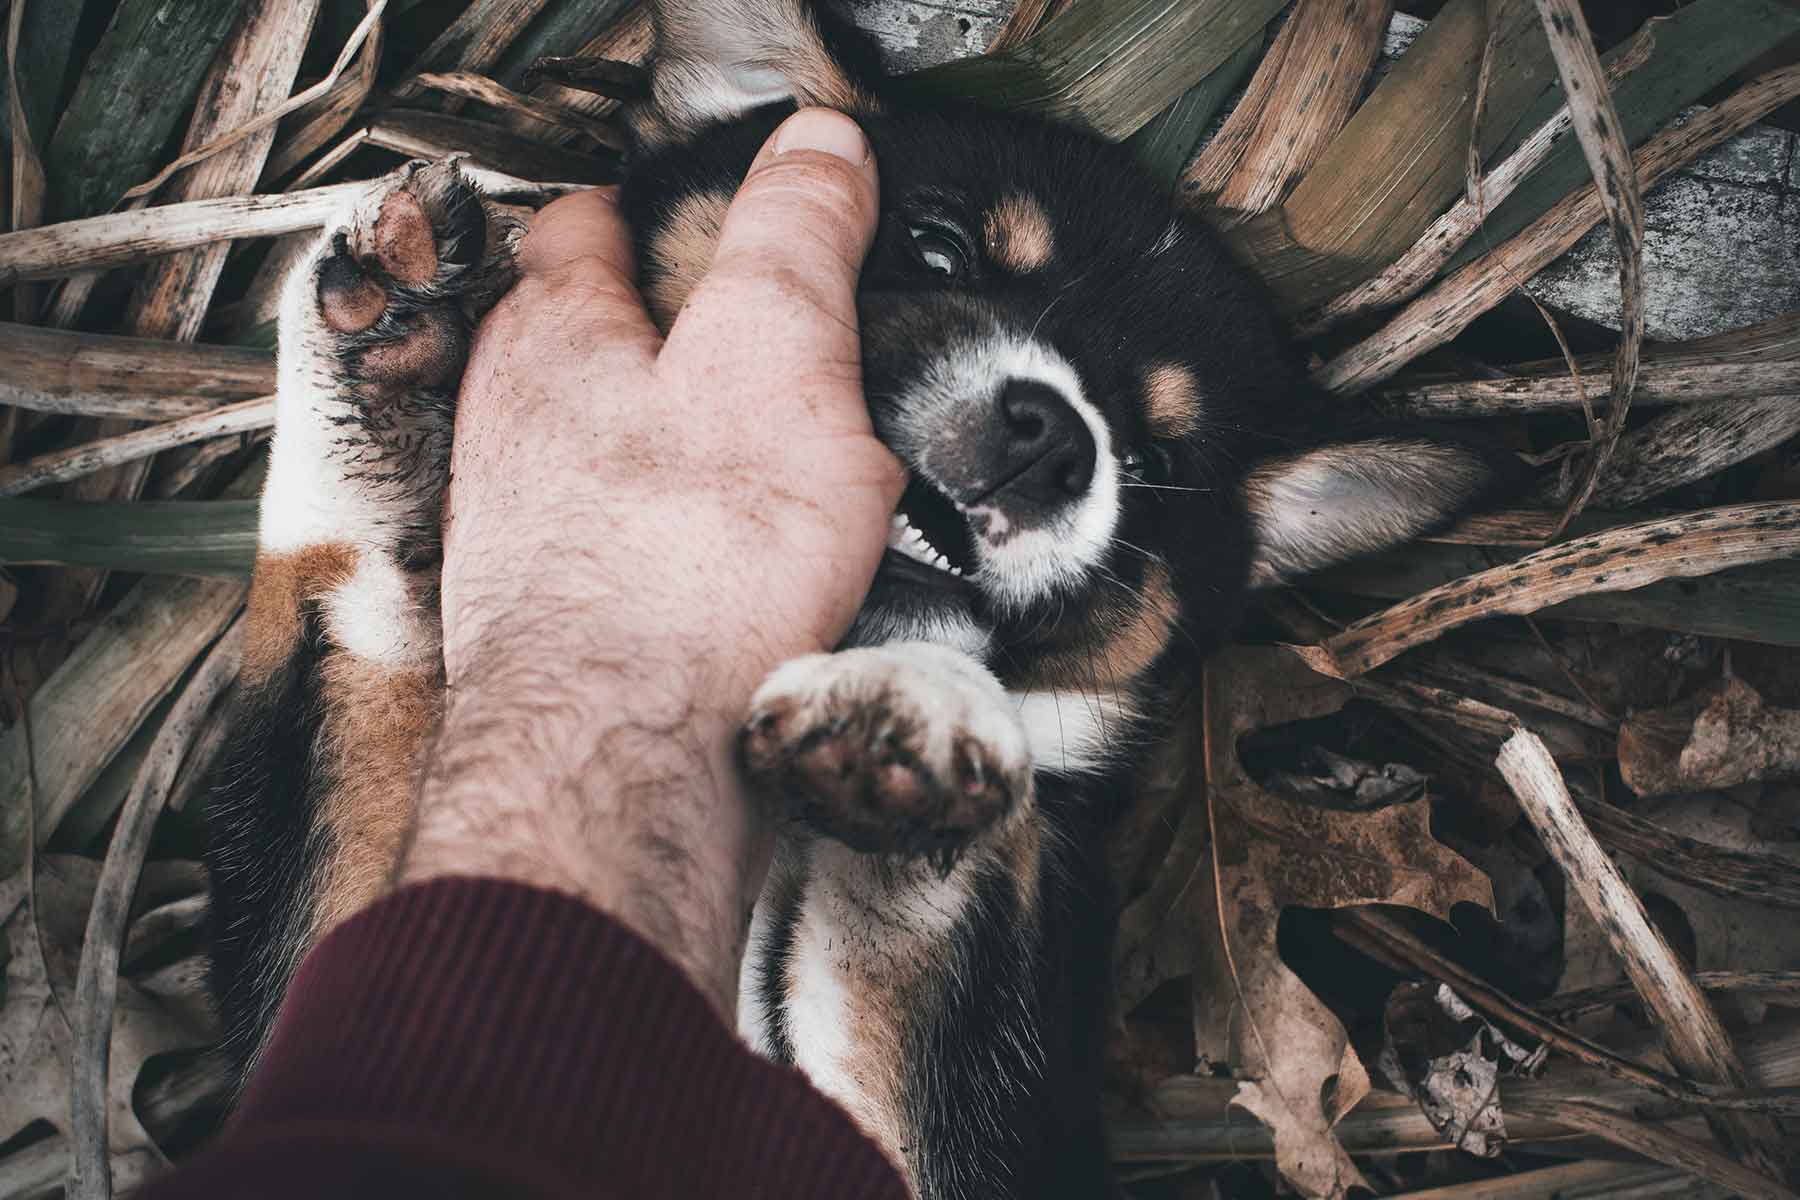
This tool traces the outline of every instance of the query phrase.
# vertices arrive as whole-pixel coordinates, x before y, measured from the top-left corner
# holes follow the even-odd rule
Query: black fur
[[[212,941],[210,980],[224,1031],[223,1046],[239,1083],[264,1039],[295,964],[286,959],[313,914],[306,898],[328,851],[317,821],[318,799],[330,784],[313,755],[321,724],[319,673],[324,650],[317,605],[308,605],[302,615],[303,634],[298,652],[260,685],[234,695],[231,733],[216,768],[207,808],[209,839],[205,859],[212,885],[209,918]]]
[[[1135,752],[1157,738],[1167,689],[1227,638],[1247,599],[1255,546],[1242,483],[1258,463],[1319,445],[1347,431],[1307,382],[1260,289],[1197,218],[1181,214],[1122,149],[1072,128],[894,93],[880,79],[869,44],[825,11],[820,19],[840,64],[884,102],[882,112],[857,114],[874,147],[882,184],[882,220],[858,288],[865,386],[876,431],[905,458],[906,400],[924,362],[953,342],[1004,333],[1048,346],[1075,370],[1084,393],[1101,411],[1116,454],[1136,461],[1104,559],[1083,577],[1027,605],[994,602],[975,587],[928,588],[884,570],[850,642],[880,644],[932,613],[954,611],[988,635],[987,666],[1011,689],[1119,690],[1143,716],[1119,735],[1109,762],[1084,774],[1036,773],[1034,818],[1039,834],[1035,912],[1020,912],[1006,858],[971,850],[973,891],[965,914],[926,967],[940,991],[916,1006],[903,1032],[902,1115],[921,1145],[903,1148],[926,1198],[1104,1196],[1114,1192],[1099,1103],[1115,905],[1102,851],[1113,818],[1129,804]],[[314,831],[314,800],[329,784],[310,754],[318,733],[316,616],[309,613],[305,649],[247,701],[214,806],[215,978],[238,1063],[258,1046],[291,965],[280,959],[310,916],[300,898],[329,850]],[[781,103],[633,153],[621,201],[654,290],[654,245],[684,197],[733,190],[790,105]],[[804,873],[763,900],[760,1007],[772,1054],[792,1062],[799,1033],[787,1024],[785,978],[806,897]],[[1116,678],[1103,655],[1106,642],[1164,568],[1179,610],[1158,661]],[[982,254],[982,220],[1012,197],[1028,197],[1047,216],[1055,249],[1040,269],[1012,271]],[[1196,428],[1180,436],[1154,430],[1147,414],[1145,371],[1163,363],[1190,373],[1201,402]],[[953,281],[931,273],[915,245],[913,231],[923,225],[961,244],[966,269]]]

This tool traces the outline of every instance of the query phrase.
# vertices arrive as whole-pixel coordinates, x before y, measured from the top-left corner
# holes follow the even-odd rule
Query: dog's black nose
[[[1093,479],[1097,446],[1085,420],[1056,388],[1034,380],[1016,379],[1006,382],[999,399],[1000,414],[1005,425],[1003,478],[1007,480],[998,490],[997,497],[1043,509],[1055,508],[1086,493]]]

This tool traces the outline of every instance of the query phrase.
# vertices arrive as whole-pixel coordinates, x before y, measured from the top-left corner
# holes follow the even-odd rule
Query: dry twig
[[[1540,739],[1521,729],[1502,747],[1496,763],[1535,829],[1577,894],[1603,930],[1638,992],[1658,1023],[1669,1058],[1678,1071],[1699,1082],[1740,1090],[1750,1087],[1746,1072],[1714,1010],[1651,921],[1638,897],[1580,817],[1560,773]],[[1747,1165],[1771,1180],[1781,1179],[1780,1136],[1770,1121],[1750,1113],[1708,1112],[1708,1118],[1720,1140]]]
[[[345,69],[377,27],[388,0],[372,0],[369,11],[348,38],[337,59],[323,79],[273,108],[200,147],[183,154],[148,180],[126,191],[121,198],[121,203],[152,193],[177,172],[207,159],[273,126],[286,116],[324,97],[334,88]],[[291,21],[294,13],[283,14]]]
[[[1555,535],[1560,536],[1591,499],[1621,434],[1634,388],[1644,330],[1642,196],[1629,144],[1611,99],[1606,76],[1577,0],[1535,0],[1567,95],[1575,132],[1587,158],[1601,204],[1618,249],[1623,332],[1614,365],[1606,427],[1592,445],[1582,480],[1564,511]]]
[[[229,404],[201,414],[48,453],[0,469],[0,497],[14,496],[51,484],[78,478],[115,466],[144,459],[174,447],[271,427],[275,417],[274,396]]]
[[[1508,242],[1450,275],[1399,312],[1386,326],[1313,372],[1314,381],[1332,392],[1355,395],[1385,380],[1415,358],[1447,342],[1512,292],[1517,279],[1529,279],[1571,247],[1607,213],[1593,185],[1571,194]],[[1666,129],[1644,143],[1633,158],[1640,188],[1647,188],[1751,124],[1772,109],[1800,95],[1800,67],[1786,67],[1765,74],[1680,127]]]
[[[1216,207],[1252,215],[1269,209],[1315,163],[1349,117],[1380,48],[1394,0],[1303,0],[1285,23],[1251,81],[1249,89],[1183,179],[1183,191],[1210,194]]]
[[[1455,628],[1485,617],[1531,613],[1572,598],[1593,593],[1632,590],[1661,579],[1701,576],[1743,565],[1790,557],[1800,552],[1800,502],[1766,502],[1689,513],[1615,529],[1559,545],[1427,591],[1356,622],[1315,646],[1293,648],[1315,671],[1338,678],[1353,678]]]
[[[371,185],[365,181],[338,184],[286,194],[240,196],[167,205],[140,212],[110,214],[0,236],[0,287],[21,280],[46,279],[124,265],[227,240],[274,236],[317,228]],[[585,188],[582,184],[527,181],[502,172],[465,164],[463,169],[488,195],[547,199]]]
[[[1376,276],[1339,295],[1297,322],[1297,332],[1306,337],[1316,336],[1353,317],[1405,301],[1436,276],[1479,229],[1487,213],[1510,196],[1550,154],[1568,132],[1575,117],[1566,104],[1521,142],[1517,149],[1470,188],[1467,194],[1435,221],[1407,251]],[[1609,87],[1647,61],[1655,45],[1651,26],[1645,25],[1607,69]],[[1478,140],[1470,139],[1471,159],[1477,154]],[[1479,114],[1474,119],[1475,129],[1480,127]],[[1484,70],[1491,56],[1484,55]]]
[[[69,1200],[105,1200],[112,1195],[108,1158],[108,1074],[120,959],[130,907],[154,828],[170,786],[209,710],[236,677],[241,639],[236,622],[215,645],[168,714],[134,783],[114,832],[89,912],[77,981],[73,1048],[71,1114],[71,1168],[67,1188]]]

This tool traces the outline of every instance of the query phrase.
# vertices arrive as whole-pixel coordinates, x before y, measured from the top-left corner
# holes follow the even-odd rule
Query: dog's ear
[[[878,69],[870,43],[849,25],[806,0],[653,0],[651,7],[656,37],[649,103],[635,106],[633,119],[641,139],[655,144],[680,140],[706,124],[735,117],[760,106],[783,101],[828,107],[853,114],[866,114],[880,108],[872,87],[878,80]]]
[[[1272,458],[1254,467],[1244,481],[1245,501],[1253,528],[1252,585],[1272,586],[1363,554],[1394,546],[1447,524],[1477,502],[1502,490],[1517,471],[1500,453],[1454,442],[1408,437],[1386,436],[1328,445],[1294,455]]]

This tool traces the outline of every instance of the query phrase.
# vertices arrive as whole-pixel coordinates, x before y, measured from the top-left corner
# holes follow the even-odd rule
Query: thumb
[[[877,176],[872,150],[860,128],[848,117],[829,109],[807,108],[787,118],[763,146],[729,207],[707,276],[695,290],[671,334],[671,341],[690,338],[702,346],[731,340],[747,314],[765,314],[770,319],[758,322],[772,356],[797,363],[857,361],[855,291],[860,268],[874,237],[879,203]]]

